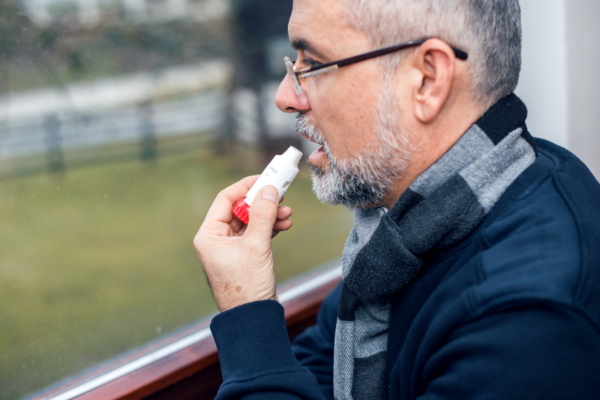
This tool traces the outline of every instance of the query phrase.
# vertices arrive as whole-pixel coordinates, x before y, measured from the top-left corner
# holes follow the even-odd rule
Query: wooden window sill
[[[88,373],[33,396],[29,400],[67,400],[75,398],[79,400],[156,399],[213,399],[222,381],[217,350],[209,328],[211,317],[200,322],[130,354],[123,356]],[[278,288],[279,299],[284,307],[289,337],[293,339],[307,327],[314,324],[319,307],[326,296],[341,280],[341,267],[339,261],[300,277]]]

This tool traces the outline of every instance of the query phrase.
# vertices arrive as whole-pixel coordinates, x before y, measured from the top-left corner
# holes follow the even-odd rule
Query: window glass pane
[[[295,144],[307,154],[313,149],[294,134],[294,116],[278,112],[272,101],[280,79],[284,76],[283,55],[294,55],[288,45],[286,27],[292,0],[8,0],[0,2],[0,216],[0,399],[17,399],[175,330],[217,310],[191,242],[217,192],[246,175],[260,173],[272,156]],[[294,227],[274,240],[276,271],[279,282],[340,256],[353,217],[345,209],[320,205],[311,192],[310,173],[303,162],[300,175],[287,193],[285,203],[294,208]]]

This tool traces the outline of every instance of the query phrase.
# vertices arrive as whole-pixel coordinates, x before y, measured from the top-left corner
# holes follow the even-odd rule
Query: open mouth
[[[320,146],[310,154],[308,159],[309,163],[313,164],[318,163],[319,159],[324,156],[325,156],[325,153],[324,144],[307,135],[307,134],[303,132],[299,132],[299,135],[303,138],[309,141],[318,145]]]
[[[313,151],[309,157],[309,160],[318,158],[323,154],[325,153],[324,148],[324,146],[322,146],[320,147],[314,151]]]

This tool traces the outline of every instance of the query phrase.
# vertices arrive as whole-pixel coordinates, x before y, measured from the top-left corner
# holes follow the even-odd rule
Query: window
[[[191,241],[218,190],[249,174],[259,173],[273,156],[291,144],[309,150],[294,133],[294,118],[279,112],[271,102],[278,82],[284,76],[282,57],[288,52],[286,30],[291,1],[153,0],[10,0],[0,3],[0,241],[0,398],[9,400],[27,396],[87,370],[102,371],[107,360],[150,352],[145,345],[158,346],[197,330],[197,322],[216,310]],[[294,228],[274,240],[277,279],[280,283],[339,256],[353,219],[347,210],[320,205],[310,190],[310,172],[305,168],[287,193],[286,203],[294,208]],[[265,73],[251,78],[236,66],[241,58],[245,67]]]

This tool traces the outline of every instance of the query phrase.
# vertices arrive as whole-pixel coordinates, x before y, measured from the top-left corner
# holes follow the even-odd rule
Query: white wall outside
[[[595,174],[596,178],[600,179],[600,78],[598,69],[600,65],[600,0],[569,0],[567,10],[568,41],[567,39],[569,73],[568,77],[569,93],[569,148],[585,162]]]
[[[571,150],[586,163],[599,179],[600,175],[600,98],[600,78],[595,70],[600,64],[600,25],[597,20],[600,15],[600,0],[520,0],[522,12],[523,34],[523,65],[521,77],[516,93],[524,100],[529,110],[528,125],[529,129],[534,136],[550,140]]]

